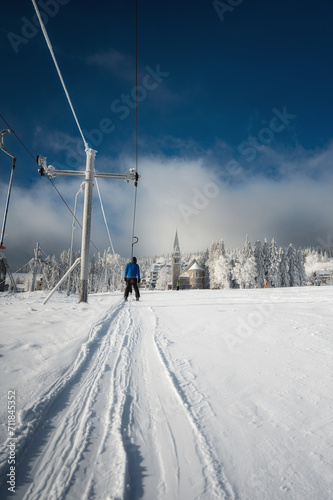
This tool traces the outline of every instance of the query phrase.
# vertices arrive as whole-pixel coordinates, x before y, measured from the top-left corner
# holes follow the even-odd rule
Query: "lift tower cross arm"
[[[42,166],[38,170],[41,176],[47,175],[52,179],[59,175],[65,176],[69,176],[86,177],[86,171],[59,170],[54,168],[52,165],[46,166],[46,158],[38,155],[37,160],[38,164]],[[140,176],[139,176],[133,167],[124,173],[94,172],[94,177],[99,178],[104,178],[121,179],[126,180],[126,182],[134,181],[136,184]]]

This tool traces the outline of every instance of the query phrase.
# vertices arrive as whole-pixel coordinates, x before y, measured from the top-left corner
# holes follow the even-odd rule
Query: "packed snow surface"
[[[142,292],[141,301],[124,303],[121,293],[91,295],[88,304],[77,304],[77,297],[57,294],[44,306],[45,292],[0,296],[1,344],[1,498],[28,499],[95,499],[204,500],[217,499],[272,500],[276,499],[323,500],[333,499],[333,433],[332,418],[333,400],[332,365],[333,286],[248,290]],[[10,476],[16,486],[8,492]],[[7,423],[16,430],[11,437]],[[9,458],[15,460],[11,470]]]

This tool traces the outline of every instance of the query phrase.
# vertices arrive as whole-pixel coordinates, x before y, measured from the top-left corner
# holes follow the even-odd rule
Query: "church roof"
[[[189,270],[199,270],[203,271],[203,269],[197,262],[196,260],[192,266],[191,266]]]

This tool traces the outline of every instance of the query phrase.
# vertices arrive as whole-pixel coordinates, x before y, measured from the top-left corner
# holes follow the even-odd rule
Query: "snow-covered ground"
[[[284,289],[158,292],[142,291],[142,302],[123,303],[121,293],[90,296],[88,305],[77,304],[77,298],[58,293],[44,306],[45,292],[0,296],[1,340],[1,456],[2,498],[49,499],[140,499],[191,500],[221,499],[272,500],[277,499],[324,500],[333,498],[333,430],[332,421],[333,399],[332,363],[333,329],[333,287],[305,287]],[[16,493],[7,492],[11,473]],[[9,436],[8,421],[15,435]]]

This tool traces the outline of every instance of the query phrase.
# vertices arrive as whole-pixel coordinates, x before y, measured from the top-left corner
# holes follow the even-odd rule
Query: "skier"
[[[126,283],[126,287],[124,295],[125,302],[127,299],[133,285],[137,301],[139,301],[140,295],[138,287],[138,283],[140,283],[140,270],[137,261],[136,257],[133,257],[131,262],[126,265],[124,278]]]

